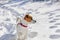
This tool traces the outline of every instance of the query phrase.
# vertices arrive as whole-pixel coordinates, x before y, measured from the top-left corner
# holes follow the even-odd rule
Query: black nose
[[[35,20],[35,22],[36,22],[36,21]]]

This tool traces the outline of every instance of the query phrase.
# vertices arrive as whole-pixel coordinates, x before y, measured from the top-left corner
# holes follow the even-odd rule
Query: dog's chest
[[[28,25],[28,24],[25,20],[21,20],[21,22],[19,23],[22,23],[22,25],[20,24],[18,24],[17,29],[19,31],[24,31],[29,29],[27,27],[23,27]],[[21,26],[23,25],[24,25],[25,26]]]

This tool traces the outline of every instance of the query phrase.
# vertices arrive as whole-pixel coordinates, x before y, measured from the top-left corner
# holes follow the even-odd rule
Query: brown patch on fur
[[[24,20],[28,21],[26,22],[31,22],[32,20],[32,16],[28,15],[25,15]]]

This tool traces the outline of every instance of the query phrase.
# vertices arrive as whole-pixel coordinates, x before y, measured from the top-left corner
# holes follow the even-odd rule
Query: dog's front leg
[[[23,33],[19,32],[17,34],[17,40],[22,40],[22,34]]]
[[[17,40],[20,40],[20,33],[18,31],[17,36]]]
[[[19,32],[18,32],[17,36],[17,40],[26,40],[27,37],[27,33],[23,32],[25,33]]]

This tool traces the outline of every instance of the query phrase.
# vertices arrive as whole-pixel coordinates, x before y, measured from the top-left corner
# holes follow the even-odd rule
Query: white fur
[[[17,36],[17,40],[26,40],[27,38],[28,32],[28,28],[26,28],[20,25],[18,25],[16,26]],[[22,18],[24,17],[20,18],[18,16],[17,20],[17,24],[20,23],[24,24],[24,25],[28,26],[28,24],[33,23],[35,23],[35,20],[30,21],[32,22],[27,22],[27,21]]]
[[[17,40],[26,40],[28,31],[28,28],[22,27],[21,25],[17,25],[16,27],[17,31]],[[23,19],[17,18],[17,24],[20,23],[21,23],[27,26],[28,24],[28,22],[27,22],[22,18]]]

